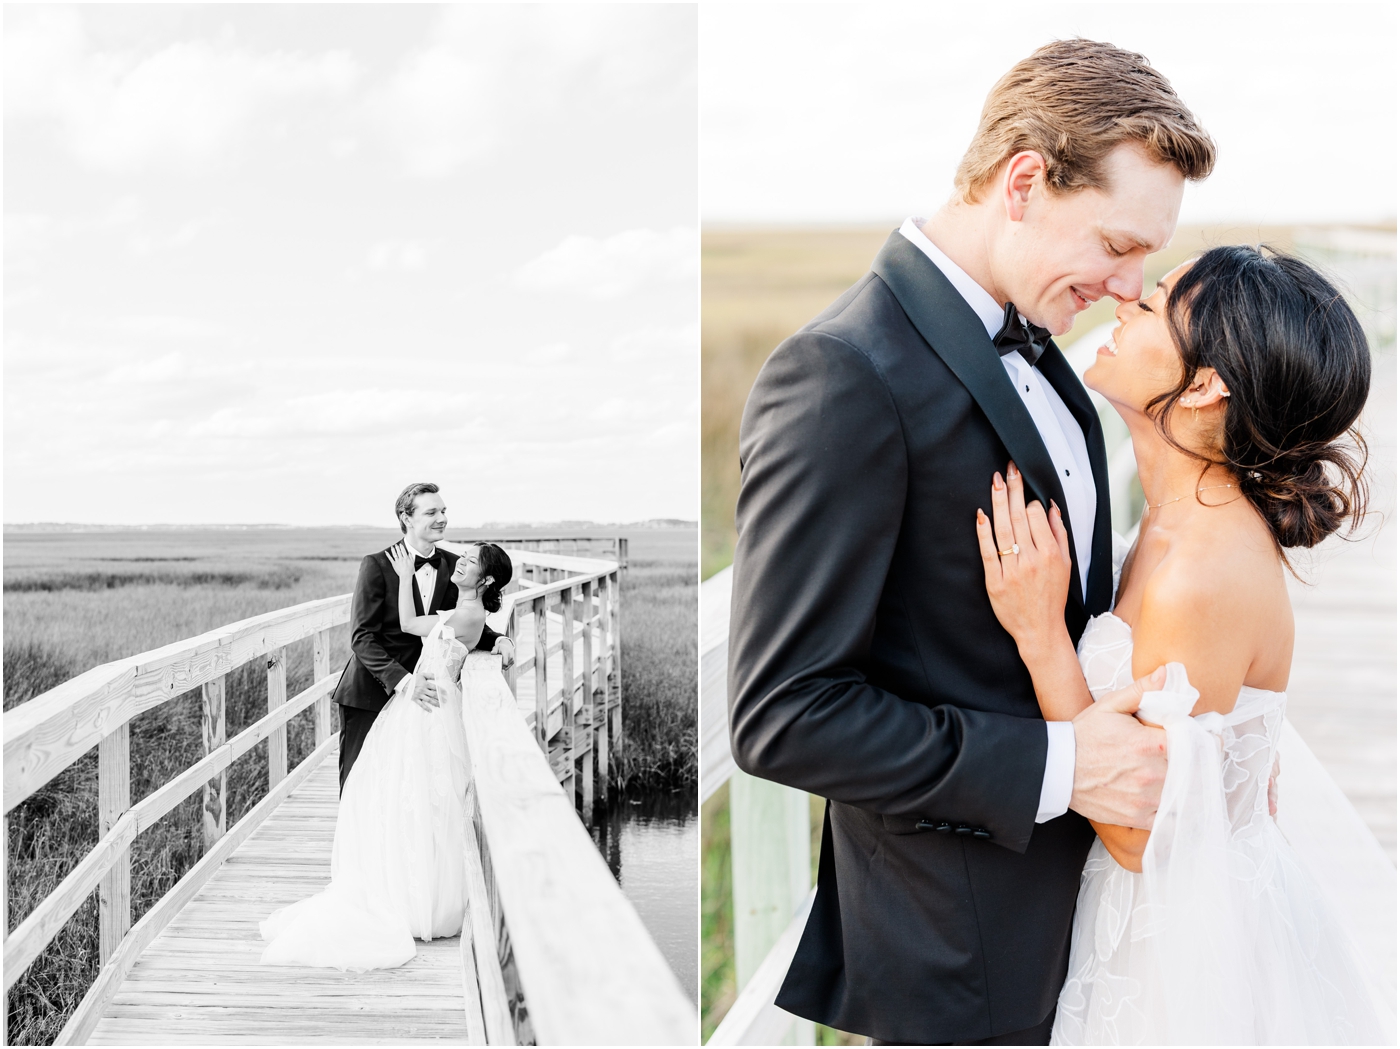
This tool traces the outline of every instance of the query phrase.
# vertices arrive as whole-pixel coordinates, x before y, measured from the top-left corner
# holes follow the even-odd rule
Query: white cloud
[[[595,299],[615,299],[651,285],[693,281],[697,278],[699,245],[695,228],[676,227],[666,232],[643,229],[629,230],[604,239],[578,235],[568,236],[556,246],[517,269],[511,278],[516,287],[522,290],[569,293]]]
[[[387,83],[375,91],[366,105],[372,121],[399,152],[406,174],[437,179],[495,153],[506,138],[569,114],[571,124],[589,120],[607,122],[617,113],[666,110],[680,93],[694,93],[694,11],[677,5],[527,5],[467,4],[445,7],[429,44],[406,57]],[[677,70],[689,68],[690,75],[677,77]]]
[[[369,269],[379,271],[393,269],[407,271],[417,271],[425,268],[427,260],[427,252],[425,247],[420,241],[391,241],[380,243],[371,248],[366,257],[366,265]]]
[[[160,167],[199,169],[224,156],[229,147],[250,131],[256,115],[270,104],[304,96],[345,94],[360,76],[356,62],[344,51],[311,56],[296,52],[251,53],[224,41],[187,40],[173,43],[149,54],[93,50],[86,36],[80,14],[72,9],[42,9],[17,18],[8,11],[4,42],[5,118],[45,120],[57,125],[59,139],[81,161],[99,169],[128,172]]]

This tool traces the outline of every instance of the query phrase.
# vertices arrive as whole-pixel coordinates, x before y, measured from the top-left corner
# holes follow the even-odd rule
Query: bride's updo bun
[[[1189,389],[1199,368],[1214,368],[1231,394],[1225,402],[1222,440],[1214,461],[1236,472],[1242,492],[1259,510],[1281,548],[1312,547],[1339,529],[1350,518],[1354,528],[1365,513],[1365,443],[1353,427],[1367,400],[1372,368],[1371,353],[1360,323],[1337,289],[1310,265],[1294,257],[1240,245],[1207,250],[1176,282],[1167,301],[1167,324],[1185,367],[1179,388],[1153,401],[1162,407],[1175,402]],[[1166,438],[1181,448],[1166,430],[1168,413],[1161,410],[1156,420]]]
[[[507,552],[497,544],[487,542],[478,544],[478,568],[481,578],[491,577],[492,582],[481,591],[481,603],[488,613],[498,612],[501,605],[502,590],[511,580],[513,573],[513,565]]]

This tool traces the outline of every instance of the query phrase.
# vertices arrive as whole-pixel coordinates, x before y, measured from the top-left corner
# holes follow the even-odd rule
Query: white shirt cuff
[[[407,673],[399,681],[391,694],[391,698],[403,694],[407,694],[411,688],[413,683],[414,677],[413,673]]]
[[[1042,823],[1065,814],[1068,810],[1073,788],[1075,760],[1075,738],[1072,723],[1068,721],[1047,721],[1046,725],[1048,747],[1040,800],[1035,822]]]

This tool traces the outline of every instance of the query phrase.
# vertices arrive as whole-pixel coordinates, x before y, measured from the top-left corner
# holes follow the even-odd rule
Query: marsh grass
[[[901,216],[882,226],[798,229],[708,229],[702,231],[702,579],[731,563],[734,540],[734,509],[739,487],[739,428],[745,401],[762,364],[779,344],[810,321],[866,273],[884,241],[902,220]],[[1286,251],[1292,248],[1296,232],[1290,227],[1263,227],[1255,225],[1181,226],[1169,247],[1147,259],[1146,286],[1192,255],[1216,244],[1265,242]],[[1080,315],[1071,331],[1056,341],[1063,347],[1114,316],[1112,299],[1100,301]]]
[[[238,620],[351,589],[362,553],[388,546],[396,534],[387,530],[231,532],[7,533],[5,537],[4,709],[9,709],[98,664],[168,644]],[[640,533],[632,538],[633,566],[622,582],[623,674],[625,738],[614,768],[617,785],[632,795],[696,783],[695,531]],[[7,883],[9,926],[13,930],[95,844],[98,838],[96,750],[82,757],[9,814]],[[51,1044],[98,973],[97,893],[93,893],[9,992],[7,1044]],[[139,800],[203,757],[201,699],[197,690],[137,716],[131,723],[132,798]],[[132,849],[133,923],[167,892],[203,854],[199,792],[138,838]],[[232,671],[226,684],[226,725],[229,738],[266,713],[266,674],[261,659]],[[230,827],[267,793],[267,746],[264,741],[228,769],[228,823]],[[289,697],[312,683],[311,640],[306,638],[287,649]],[[307,710],[288,725],[289,767],[294,767],[313,748],[313,712]],[[339,631],[332,649],[332,667],[340,667],[348,656],[348,639]]]

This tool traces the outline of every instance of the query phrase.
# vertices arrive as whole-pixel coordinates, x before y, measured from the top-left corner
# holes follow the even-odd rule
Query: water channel
[[[633,904],[688,996],[698,1003],[699,851],[698,804],[693,789],[636,799],[615,799],[605,813],[600,811],[592,829],[594,840],[628,899]]]

